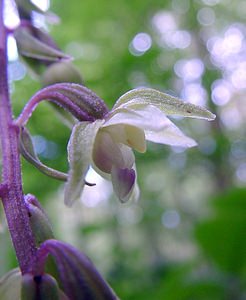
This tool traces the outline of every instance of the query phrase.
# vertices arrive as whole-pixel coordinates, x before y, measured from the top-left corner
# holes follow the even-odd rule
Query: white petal
[[[95,138],[98,131],[104,120],[98,120],[92,123],[90,122],[81,122],[75,125],[72,132],[69,142],[68,147],[68,154],[69,168],[68,180],[65,185],[65,205],[71,206],[74,201],[79,197],[83,189],[85,182],[85,176],[87,172],[89,166],[91,162],[92,150]]]
[[[157,143],[170,145],[173,146],[188,147],[192,147],[197,145],[195,141],[192,139],[183,134],[183,132],[177,127],[167,118],[165,116],[166,120],[166,126],[160,131],[145,131],[146,139],[153,142]]]
[[[137,127],[130,125],[120,124],[116,124],[118,125],[113,125],[105,127],[104,128],[111,136],[114,140],[115,142],[124,144],[142,153],[146,152],[146,146],[145,135],[143,130]]]
[[[137,107],[133,109],[129,107],[130,108],[120,108],[116,110],[113,110],[113,114],[103,125],[104,128],[111,125],[126,124],[134,126],[139,128],[143,130],[151,130],[158,131],[165,127],[166,123],[165,118],[165,114],[157,108],[151,105],[143,105]]]
[[[93,161],[97,168],[106,173],[111,173],[112,166],[114,165],[119,168],[131,168],[134,162],[134,156],[131,149],[125,145],[116,143],[111,135],[105,129],[100,129],[97,136],[95,140],[93,151]]]
[[[153,89],[147,88],[138,88],[140,89],[135,89],[128,92],[121,96],[116,103],[113,108],[113,110],[125,107],[126,108],[132,108],[134,109],[140,106],[147,105],[152,105],[157,107],[161,110],[167,115],[177,115],[186,117],[190,117],[208,120],[215,120],[215,115],[210,112],[206,109],[202,107],[189,103],[187,103],[177,98],[161,92]]]

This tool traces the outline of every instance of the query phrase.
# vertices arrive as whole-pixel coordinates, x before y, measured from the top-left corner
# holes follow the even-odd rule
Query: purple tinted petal
[[[120,169],[113,166],[111,173],[112,178],[112,182],[114,190],[120,201],[124,203],[128,201],[135,183],[136,175],[134,170],[132,169]]]

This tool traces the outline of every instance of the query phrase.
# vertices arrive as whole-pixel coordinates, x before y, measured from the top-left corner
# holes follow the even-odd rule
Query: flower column
[[[0,64],[1,68],[0,77],[0,133],[2,153],[2,182],[0,186],[0,194],[4,208],[12,240],[22,273],[27,273],[30,266],[30,262],[34,262],[36,255],[36,249],[32,232],[30,227],[28,215],[25,205],[22,187],[20,160],[18,146],[19,128],[13,123],[11,106],[9,96],[7,70],[7,50],[6,45],[7,37],[6,30],[3,19],[3,0],[0,0]]]

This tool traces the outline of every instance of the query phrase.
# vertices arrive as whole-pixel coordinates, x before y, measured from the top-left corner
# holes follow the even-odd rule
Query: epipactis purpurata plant
[[[110,111],[103,100],[82,84],[81,76],[72,65],[68,56],[63,53],[48,34],[35,27],[32,17],[32,11],[42,12],[29,0],[15,0],[20,20],[19,26],[13,30],[5,27],[4,20],[4,1],[0,0],[0,128],[2,159],[2,179],[0,187],[0,194],[13,244],[20,267],[11,271],[0,279],[0,298],[4,300],[27,299],[103,299],[117,299],[116,295],[98,272],[91,261],[81,252],[69,245],[54,238],[49,219],[35,196],[23,194],[20,159],[20,154],[42,172],[49,176],[65,181],[65,203],[69,206],[80,197],[85,185],[94,185],[86,181],[86,175],[90,165],[103,177],[112,181],[114,192],[121,202],[138,199],[139,191],[133,150],[143,153],[146,151],[146,141],[174,146],[189,147],[195,146],[196,142],[182,133],[166,116],[173,115],[211,120],[216,117],[204,108],[184,102],[167,94],[148,88],[141,88],[130,91],[120,97]],[[41,162],[35,152],[31,136],[26,127],[28,121],[37,105],[44,100],[54,103],[58,111],[63,117],[64,123],[73,128],[68,145],[68,153],[69,169],[68,174],[49,168]],[[13,119],[8,87],[7,64],[7,35],[13,35],[16,40],[19,53],[40,79],[44,87],[29,100],[18,118]],[[53,277],[48,265],[49,256],[53,256],[60,278]]]

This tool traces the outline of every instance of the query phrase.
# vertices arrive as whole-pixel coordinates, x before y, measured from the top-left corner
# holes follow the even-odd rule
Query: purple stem
[[[3,0],[0,0],[0,64],[1,68],[0,77],[0,133],[2,152],[2,159],[3,163],[2,172],[2,180],[0,194],[5,212],[8,225],[14,247],[20,268],[23,274],[27,273],[31,262],[35,263],[37,251],[34,239],[30,225],[28,215],[24,201],[24,197],[22,188],[22,184],[20,160],[18,148],[19,128],[13,123],[11,106],[9,96],[7,70],[7,33],[6,35],[7,30],[4,25],[3,18]]]
[[[74,116],[80,120],[89,121],[93,121],[92,117],[88,116],[88,114],[84,112],[66,96],[59,92],[55,91],[50,91],[45,89],[36,93],[30,100],[26,105],[18,119],[16,120],[15,124],[19,126],[23,126],[27,123],[33,112],[37,106],[40,102],[45,100],[53,102],[62,107],[69,110]]]

